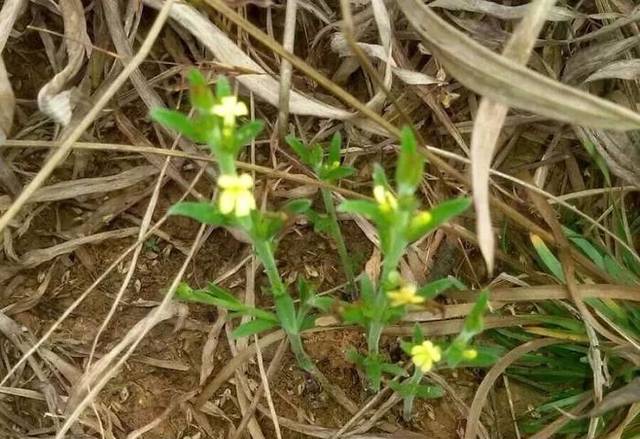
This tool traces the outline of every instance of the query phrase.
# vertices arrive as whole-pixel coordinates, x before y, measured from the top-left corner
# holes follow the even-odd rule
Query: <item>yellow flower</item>
[[[413,346],[411,350],[412,361],[416,367],[420,368],[423,373],[430,371],[435,363],[439,362],[441,359],[441,349],[430,341],[424,341],[422,344]]]
[[[432,216],[430,212],[426,211],[419,211],[417,215],[411,220],[411,222],[410,226],[416,228],[425,226],[432,222],[433,217]]]
[[[416,293],[416,286],[413,284],[406,284],[399,287],[398,289],[387,292],[387,296],[390,300],[390,304],[394,307],[411,304],[419,304],[424,302],[425,298],[417,294]]]
[[[213,106],[212,111],[213,114],[223,118],[223,124],[225,128],[230,128],[235,126],[236,117],[247,115],[248,111],[244,102],[237,100],[236,96],[227,96],[222,98],[219,104]]]
[[[218,206],[221,213],[226,214],[234,212],[237,217],[247,216],[250,212],[256,208],[256,204],[251,189],[253,186],[253,178],[248,174],[241,174],[240,176],[232,175],[221,175],[218,179],[218,185],[222,190],[218,202]]]
[[[463,357],[467,360],[474,360],[478,355],[478,353],[476,349],[471,348],[469,349],[465,349],[462,354]]]
[[[373,190],[373,194],[375,199],[379,205],[381,209],[385,212],[389,212],[397,209],[398,204],[396,199],[393,194],[381,185],[376,185]]]

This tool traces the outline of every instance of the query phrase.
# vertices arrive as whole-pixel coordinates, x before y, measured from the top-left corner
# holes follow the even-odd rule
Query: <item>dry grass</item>
[[[193,64],[214,76],[225,73],[251,105],[252,115],[267,120],[267,136],[252,145],[239,167],[255,173],[265,206],[330,188],[337,199],[363,197],[373,161],[391,163],[400,126],[413,125],[430,165],[421,190],[428,204],[460,194],[473,194],[476,213],[415,244],[403,262],[403,275],[422,282],[433,276],[455,274],[476,289],[490,286],[494,315],[487,317],[487,328],[526,328],[548,335],[543,317],[528,312],[540,303],[563,303],[584,326],[591,375],[590,391],[569,409],[590,419],[585,437],[619,438],[637,430],[638,402],[627,390],[615,416],[601,418],[611,385],[606,354],[618,353],[637,369],[640,365],[638,339],[591,305],[593,298],[635,309],[640,293],[639,284],[622,285],[614,275],[572,246],[561,229],[565,222],[584,225],[582,233],[620,261],[638,265],[638,193],[640,189],[639,106],[640,10],[629,1],[557,2],[550,0],[502,4],[481,0],[437,0],[428,7],[422,0],[323,1],[289,0],[281,2],[232,0],[107,2],[5,0],[0,11],[0,234],[1,331],[0,437],[43,437],[146,437],[354,437],[520,437],[517,423],[529,404],[514,404],[513,389],[500,398],[495,384],[501,375],[524,355],[559,342],[557,338],[540,338],[512,349],[480,379],[433,375],[430,379],[446,388],[445,403],[423,404],[414,423],[403,422],[396,407],[401,398],[388,388],[369,396],[354,372],[335,355],[342,345],[360,343],[359,335],[330,315],[305,336],[311,344],[321,335],[322,371],[312,377],[296,372],[280,330],[256,339],[232,339],[228,316],[173,302],[172,295],[183,277],[202,283],[213,279],[237,289],[247,303],[269,306],[260,293],[260,270],[239,237],[206,226],[195,229],[167,218],[167,206],[181,198],[210,199],[215,172],[212,159],[192,143],[150,122],[146,115],[154,107],[184,108],[184,74]],[[336,130],[345,134],[344,159],[359,170],[355,178],[339,186],[325,184],[291,156],[281,138],[292,131],[307,141],[326,141]],[[302,248],[284,245],[282,260],[292,275],[303,270],[334,294],[345,286],[330,268],[335,263],[306,224],[296,223],[289,234],[304,237]],[[390,354],[393,337],[409,335],[417,322],[429,336],[455,335],[472,305],[474,292],[451,294],[437,309],[414,313],[387,331]],[[349,247],[366,250],[360,269],[377,270],[376,231],[364,218],[347,217]],[[541,272],[527,235],[538,235],[559,254],[567,287]],[[555,437],[571,418],[560,415],[532,437]],[[135,362],[152,379],[144,387],[128,376]],[[488,402],[505,397],[512,412],[506,417]],[[313,400],[305,389],[315,386],[330,403]],[[304,262],[305,251],[314,253],[313,263]],[[148,355],[155,342],[163,347]]]

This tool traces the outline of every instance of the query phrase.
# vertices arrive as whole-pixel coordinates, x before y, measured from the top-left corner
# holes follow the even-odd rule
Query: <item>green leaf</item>
[[[624,285],[628,285],[632,286],[638,284],[638,280],[635,275],[620,264],[614,259],[608,255],[604,255],[604,264],[606,272],[612,276],[616,281]]]
[[[312,297],[314,293],[311,288],[307,281],[300,275],[297,280],[297,287],[298,293],[300,300],[300,302],[304,304],[308,302]]]
[[[332,297],[314,295],[309,301],[309,304],[313,307],[323,312],[329,312],[335,301]]]
[[[362,215],[371,219],[375,220],[380,218],[380,212],[377,204],[373,202],[365,200],[346,200],[339,204],[337,209],[339,212]]]
[[[565,281],[563,270],[560,262],[544,242],[538,235],[530,234],[530,239],[537,254],[544,265],[556,278],[563,282]]]
[[[302,162],[310,166],[310,157],[309,159],[310,151],[299,139],[292,135],[285,136],[285,140],[302,161]]]
[[[407,374],[405,370],[401,367],[395,364],[385,362],[381,364],[381,369],[383,373],[389,374],[395,376],[406,376]]]
[[[216,83],[216,98],[220,99],[231,95],[231,88],[230,84],[228,80],[225,76],[218,76]]]
[[[382,366],[381,362],[376,359],[368,358],[365,361],[365,373],[369,381],[370,387],[376,392],[380,390],[381,381],[382,377]]]
[[[352,175],[355,171],[355,169],[351,167],[347,167],[339,166],[340,167],[331,168],[327,169],[327,168],[322,169],[319,174],[320,179],[326,181],[333,181],[342,179]]]
[[[433,386],[418,384],[414,391],[414,395],[419,398],[424,399],[428,399],[441,398],[444,394],[444,390],[439,386],[435,385]]]
[[[215,104],[215,99],[206,79],[198,69],[191,69],[188,74],[189,90],[190,101],[193,107],[202,113],[209,114],[211,109]]]
[[[245,306],[232,295],[221,288],[216,286],[210,285],[208,290],[195,290],[191,288],[185,283],[181,283],[179,287],[176,291],[176,297],[181,300],[186,301],[218,306],[233,311],[241,311]]]
[[[563,227],[563,230],[567,236],[570,241],[575,245],[595,264],[600,268],[604,270],[604,259],[600,251],[586,238],[570,229]]]
[[[396,179],[398,192],[400,196],[412,195],[422,179],[423,175],[424,160],[421,155],[417,152],[416,140],[412,131],[409,127],[404,127],[401,132],[400,154],[399,155],[396,170]]]
[[[488,291],[485,290],[480,293],[472,309],[466,318],[464,323],[463,332],[467,333],[467,343],[474,336],[480,333],[484,327],[484,314],[488,306],[489,296]]]
[[[296,215],[303,214],[307,212],[310,209],[312,202],[311,200],[304,198],[292,200],[286,203],[282,208],[282,210],[288,213]]]
[[[452,287],[454,283],[451,279],[447,278],[443,278],[429,283],[420,288],[416,293],[428,300],[434,298],[446,290]]]
[[[262,131],[264,127],[264,122],[261,120],[253,120],[244,124],[237,129],[235,134],[236,140],[236,145],[239,147],[245,146],[255,139]]]
[[[293,300],[287,293],[274,297],[274,299],[276,310],[276,314],[281,326],[286,333],[291,334],[297,334],[299,331],[297,321],[295,308]]]
[[[331,234],[333,224],[332,220],[328,215],[320,214],[312,210],[307,211],[307,215],[312,222],[314,226],[314,232],[318,233],[322,233]]]
[[[328,153],[328,160],[329,164],[335,163],[340,161],[342,141],[342,138],[340,132],[336,132],[333,136],[330,143]]]
[[[164,108],[153,108],[150,114],[152,119],[166,127],[195,141],[201,143],[205,143],[207,139],[203,132],[195,126],[192,120],[182,113],[172,110]]]
[[[257,238],[264,240],[271,240],[282,228],[286,215],[279,213],[268,213],[270,212],[263,213],[255,209],[252,213],[255,229],[254,232]]]
[[[372,177],[374,185],[375,186],[381,185],[385,188],[389,189],[389,183],[386,176],[384,169],[376,162],[373,167]]]
[[[323,150],[320,145],[315,144],[310,150],[309,155],[309,164],[314,170],[314,172],[318,172],[323,162]]]
[[[467,210],[471,204],[471,199],[467,197],[463,197],[445,201],[439,204],[427,212],[423,212],[419,213],[412,218],[406,233],[408,241],[414,241],[419,239],[428,233],[433,231],[443,224]]]
[[[361,306],[347,304],[343,308],[341,314],[342,320],[347,324],[354,324],[362,326],[366,326],[365,325],[368,319],[364,314]]]
[[[191,218],[203,224],[218,225],[226,224],[226,219],[224,214],[220,213],[215,205],[208,202],[178,202],[169,209],[169,215],[179,215]]]
[[[232,331],[232,337],[237,338],[247,337],[256,334],[260,333],[273,328],[278,324],[272,321],[257,319],[242,324]]]
[[[375,301],[375,287],[373,283],[368,274],[364,273],[360,278],[360,288],[361,298],[364,304],[368,305],[372,305]]]

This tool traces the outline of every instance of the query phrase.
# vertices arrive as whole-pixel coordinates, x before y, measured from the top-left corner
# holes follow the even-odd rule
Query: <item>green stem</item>
[[[415,398],[415,394],[410,394],[404,398],[403,405],[403,416],[404,420],[408,422],[411,418],[411,415]],[[414,374],[406,382],[411,385],[415,385],[419,384],[422,379],[423,374],[417,366],[414,370]]]
[[[368,349],[370,354],[379,354],[379,343],[380,339],[384,326],[384,324],[379,320],[374,320],[370,322],[367,333],[367,341]]]
[[[290,343],[291,348],[295,356],[297,361],[301,368],[308,372],[312,371],[314,367],[314,364],[304,350],[301,335],[298,333],[294,334],[288,334],[288,338]]]
[[[218,165],[221,175],[235,175],[237,171],[236,168],[235,161],[233,155],[228,153],[223,152],[218,154],[217,153]]]
[[[340,228],[331,192],[327,188],[322,188],[321,191],[326,212],[331,220],[331,233],[336,243],[338,253],[346,276],[350,291],[351,296],[354,301],[357,297],[357,291],[355,283],[355,278],[353,270],[353,266],[346,247],[345,241]]]
[[[379,279],[375,303],[376,309],[374,317],[369,325],[368,338],[368,344],[369,352],[374,353],[379,353],[379,342],[382,331],[386,323],[384,316],[389,305],[386,295],[385,286],[390,274],[397,268],[408,244],[403,233],[409,220],[409,212],[401,211],[397,213],[389,235],[388,245],[384,253],[384,257],[381,275]]]
[[[263,265],[272,288],[272,292],[274,296],[278,296],[286,294],[286,288],[277,268],[272,247],[269,242],[261,239],[254,239],[254,246],[256,254]]]

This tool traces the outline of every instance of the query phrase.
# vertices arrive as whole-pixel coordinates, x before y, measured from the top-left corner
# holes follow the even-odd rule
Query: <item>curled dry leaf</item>
[[[60,124],[65,125],[70,122],[72,113],[72,89],[64,89],[68,82],[78,73],[82,66],[85,53],[85,43],[91,43],[86,28],[85,16],[83,6],[80,0],[59,0],[60,8],[63,18],[65,34],[64,43],[66,47],[68,60],[64,69],[54,76],[38,93],[38,106],[40,110]]]
[[[473,129],[471,141],[471,162],[473,193],[473,198],[477,216],[477,231],[480,248],[490,273],[493,271],[495,247],[495,240],[491,220],[489,204],[489,170],[497,142],[508,111],[508,106],[485,96],[481,100]],[[549,12],[553,7],[555,0],[536,0],[529,5],[526,14],[507,43],[503,52],[503,56],[513,60],[516,64],[526,65],[539,33]]]
[[[640,132],[636,131],[625,133],[619,133],[608,131],[596,130],[583,127],[575,127],[575,132],[583,144],[590,144],[594,145],[598,152],[604,159],[611,170],[617,176],[640,188]]]
[[[632,80],[640,78],[640,59],[632,59],[630,60],[624,60],[613,62],[601,68],[589,76],[584,82],[589,82],[604,79],[617,79]]]
[[[453,77],[468,88],[479,94],[483,95],[510,106],[569,123],[597,128],[617,130],[630,130],[640,128],[640,115],[626,108],[544,76],[493,52],[474,41],[442,19],[431,9],[418,0],[398,0],[398,4],[411,24],[421,36],[427,46]]]
[[[508,6],[484,0],[437,0],[429,4],[430,7],[471,12],[476,12],[489,15],[506,20],[519,19],[525,16],[529,8],[529,4],[525,4],[518,6]],[[548,21],[566,21],[573,20],[581,15],[561,7],[553,7],[547,11],[545,19]]]
[[[621,40],[609,41],[602,43],[592,45],[578,52],[567,61],[562,77],[563,82],[568,83],[578,83],[593,72],[605,66],[613,60],[620,57],[628,50],[640,43],[640,36],[635,36]]]
[[[388,61],[392,73],[405,83],[409,85],[418,85],[441,84],[444,82],[433,77],[420,72],[410,70],[398,67],[396,62],[393,58],[386,55],[384,47],[382,45],[358,42],[358,45],[362,50],[366,54],[370,57],[378,59],[386,63]],[[331,43],[331,49],[342,57],[351,57],[353,54],[348,46],[343,34],[341,33],[336,33],[332,36]]]
[[[274,106],[278,106],[279,96],[279,82],[267,74],[264,69],[247,55],[223,32],[204,16],[191,6],[183,3],[174,3],[171,7],[170,17],[195,36],[214,55],[219,62],[258,72],[260,74],[243,74],[236,77],[239,82],[257,96]],[[326,104],[292,90],[290,94],[289,111],[294,114],[307,115],[331,119],[343,120],[351,118],[354,114],[343,109]],[[161,7],[163,2],[159,0],[143,0],[146,5],[157,9]]]
[[[591,410],[588,415],[590,417],[596,417],[601,416],[607,412],[616,408],[632,404],[640,400],[640,378],[636,378],[626,385],[606,395],[604,399]]]
[[[0,56],[0,143],[4,143],[4,142],[8,136],[12,126],[15,107],[15,98],[3,60]]]

